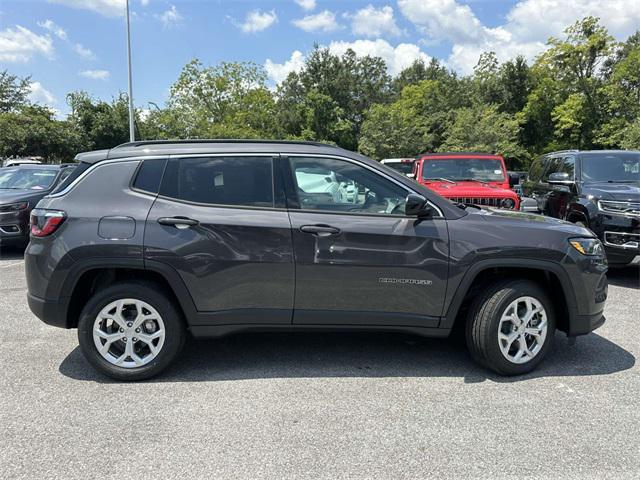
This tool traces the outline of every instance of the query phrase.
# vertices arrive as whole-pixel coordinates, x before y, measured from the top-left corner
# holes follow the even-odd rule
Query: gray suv
[[[518,375],[534,369],[549,351],[557,328],[572,337],[589,333],[604,322],[603,312],[607,293],[606,258],[600,241],[587,229],[559,220],[536,215],[455,204],[372,159],[339,148],[310,142],[204,140],[135,142],[76,156],[79,166],[67,186],[42,200],[31,214],[31,241],[25,253],[29,308],[48,325],[78,329],[79,344],[88,361],[102,373],[121,380],[142,380],[158,373],[176,358],[188,332],[197,338],[249,331],[364,330],[398,331],[433,337],[447,337],[455,328],[465,332],[470,354],[483,365],[503,375]]]

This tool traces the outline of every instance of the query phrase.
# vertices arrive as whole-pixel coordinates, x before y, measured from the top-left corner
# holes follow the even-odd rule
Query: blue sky
[[[146,108],[150,102],[163,104],[184,63],[196,57],[207,65],[225,61],[252,61],[266,67],[272,86],[300,66],[315,42],[339,53],[350,47],[360,54],[381,55],[387,63],[393,75],[417,58],[438,58],[462,74],[471,72],[481,51],[494,50],[502,61],[521,53],[531,60],[542,50],[548,37],[560,34],[567,25],[586,15],[596,15],[617,39],[622,40],[640,27],[640,0],[401,0],[393,1],[353,0],[131,0],[134,94],[136,106]],[[73,90],[85,90],[97,98],[108,99],[127,88],[124,0],[0,0],[0,68],[22,76],[32,76],[32,98],[63,113],[68,111],[64,95]]]

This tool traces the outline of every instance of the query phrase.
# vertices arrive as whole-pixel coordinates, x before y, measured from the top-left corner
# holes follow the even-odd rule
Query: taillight
[[[54,233],[66,218],[66,214],[64,211],[54,210],[34,209],[31,213],[31,235],[35,237],[45,237]]]

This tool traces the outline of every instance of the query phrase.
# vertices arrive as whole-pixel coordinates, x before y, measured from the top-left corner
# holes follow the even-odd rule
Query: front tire
[[[135,381],[148,379],[158,374],[172,362],[181,350],[185,339],[185,328],[181,314],[158,286],[145,282],[122,282],[99,291],[92,296],[82,311],[78,326],[78,337],[82,353],[90,364],[100,372],[114,379],[124,381]]]
[[[470,307],[466,328],[467,345],[472,356],[477,362],[501,375],[520,375],[532,371],[544,358],[551,347],[555,331],[555,316],[552,304],[545,291],[532,281],[511,279],[494,283],[475,299]]]

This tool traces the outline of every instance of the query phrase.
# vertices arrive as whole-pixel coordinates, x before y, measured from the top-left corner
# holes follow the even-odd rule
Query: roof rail
[[[311,141],[285,140],[251,139],[182,139],[178,140],[148,140],[128,142],[112,147],[115,149],[156,145],[187,144],[210,143],[253,143],[276,144],[294,144],[311,145],[327,147],[340,148],[334,145],[325,143]]]

